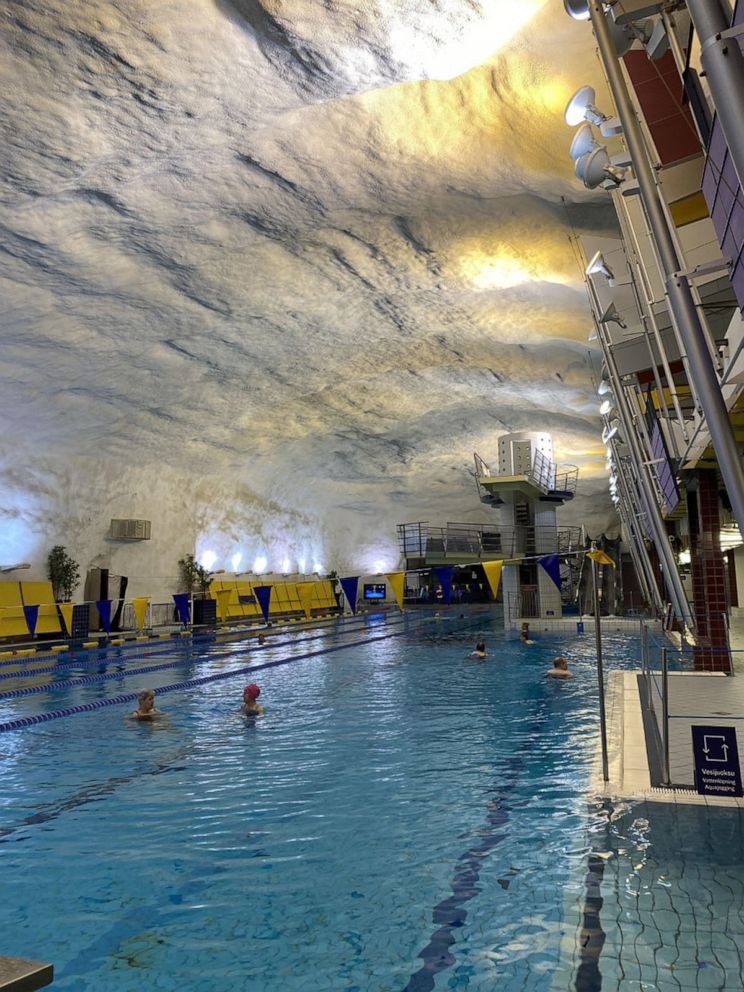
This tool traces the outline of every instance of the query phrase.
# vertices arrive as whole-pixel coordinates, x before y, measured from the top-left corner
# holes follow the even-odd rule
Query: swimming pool
[[[437,621],[415,617],[383,623],[373,618],[246,652],[245,644],[172,649],[175,668],[139,677],[107,664],[104,680],[0,703],[0,723],[12,712],[25,714],[96,701],[149,684],[157,686],[296,655],[292,663],[164,695],[158,702],[171,715],[163,724],[133,725],[121,719],[129,707],[110,707],[0,734],[3,775],[0,815],[3,952],[54,961],[56,989],[121,992],[147,987],[164,990],[343,990],[347,992],[414,992],[450,988],[517,990],[595,989],[649,987],[618,984],[623,953],[607,937],[595,963],[580,954],[593,864],[620,865],[605,834],[606,814],[587,805],[583,791],[596,744],[596,687],[591,636],[559,641],[545,633],[532,648],[519,644],[487,618]],[[251,725],[235,716],[244,682],[259,681],[267,716]],[[609,634],[605,645],[607,667],[621,667],[637,655],[637,641]],[[569,653],[577,677],[560,685],[541,678],[558,646]],[[486,632],[490,655],[483,665],[462,660],[480,629]],[[301,659],[302,653],[332,648],[333,652]],[[623,858],[636,849],[624,839]]]

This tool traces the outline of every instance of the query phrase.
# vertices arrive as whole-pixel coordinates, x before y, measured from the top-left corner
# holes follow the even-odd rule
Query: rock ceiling
[[[604,489],[599,427],[587,359],[589,317],[571,233],[606,230],[611,223],[606,196],[586,194],[573,179],[561,109],[575,87],[598,78],[589,29],[566,18],[559,0],[284,0],[5,0],[1,18],[0,287],[3,299],[1,373],[5,457],[17,488],[43,471],[46,459],[103,459],[115,465],[161,465],[176,473],[239,482],[261,501],[318,514],[365,513],[391,530],[398,519],[473,519],[478,503],[468,472],[475,449],[488,460],[504,430],[552,430],[558,460],[580,464],[585,496]],[[597,529],[612,522],[608,502],[578,500],[574,513]]]

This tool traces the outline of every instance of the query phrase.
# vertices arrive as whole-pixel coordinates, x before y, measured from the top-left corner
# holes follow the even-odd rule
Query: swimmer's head
[[[155,693],[153,689],[149,688],[145,688],[140,691],[138,695],[138,702],[140,711],[148,711],[154,707],[154,703]]]
[[[259,685],[252,683],[245,686],[243,693],[244,699],[254,701],[259,697],[261,691]]]
[[[555,669],[568,670],[568,662],[566,658],[562,656],[557,656],[554,660],[553,664]]]

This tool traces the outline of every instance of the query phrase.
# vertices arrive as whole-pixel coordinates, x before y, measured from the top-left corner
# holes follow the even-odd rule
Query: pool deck
[[[671,779],[680,787],[668,788],[653,785],[651,767],[653,761],[654,741],[648,741],[649,723],[644,721],[639,688],[638,671],[610,671],[608,679],[606,701],[608,736],[609,782],[602,782],[599,746],[591,778],[590,791],[595,796],[658,802],[744,808],[744,799],[733,797],[702,796],[695,791],[693,781],[693,762],[690,727],[694,722],[736,727],[740,753],[744,754],[744,721],[735,719],[735,714],[744,714],[744,678],[735,678],[713,673],[697,674],[677,673],[670,675],[670,761]]]

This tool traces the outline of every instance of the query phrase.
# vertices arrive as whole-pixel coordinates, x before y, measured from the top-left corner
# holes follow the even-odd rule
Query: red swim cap
[[[247,694],[251,700],[256,700],[260,694],[260,688],[257,684],[251,683],[245,687],[244,691],[244,695]]]

